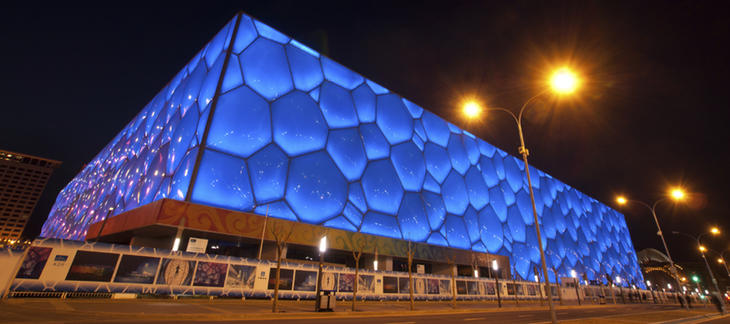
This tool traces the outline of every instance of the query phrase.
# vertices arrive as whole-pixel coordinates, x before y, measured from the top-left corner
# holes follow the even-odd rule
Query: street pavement
[[[185,322],[208,323],[266,323],[279,322],[304,324],[315,323],[344,323],[352,324],[365,323],[408,324],[451,323],[544,323],[549,321],[548,307],[537,304],[509,304],[499,310],[495,304],[480,302],[460,302],[455,310],[446,302],[416,302],[416,311],[409,311],[409,302],[371,302],[359,303],[358,312],[349,311],[350,303],[340,302],[335,313],[313,313],[313,301],[281,301],[281,312],[272,314],[270,301],[262,300],[166,300],[142,299],[123,301],[95,299],[80,300],[36,299],[11,299],[0,304],[0,323],[67,323],[74,324],[97,323],[178,323]],[[659,304],[597,305],[582,305],[558,306],[557,315],[559,320],[571,323],[640,323],[659,322],[713,313],[715,309],[708,307],[699,307],[687,312],[676,305]]]

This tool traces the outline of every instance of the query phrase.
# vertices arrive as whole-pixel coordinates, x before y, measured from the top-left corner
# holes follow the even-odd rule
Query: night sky
[[[518,139],[513,121],[504,113],[487,114],[480,123],[467,123],[458,112],[459,104],[466,98],[478,98],[487,105],[518,109],[525,100],[540,90],[550,69],[565,65],[575,68],[583,77],[583,86],[573,99],[538,101],[526,114],[524,127],[532,164],[587,194],[615,207],[614,196],[619,193],[651,203],[665,195],[668,187],[679,183],[692,193],[690,202],[675,206],[667,201],[657,209],[673,257],[680,263],[700,260],[690,240],[670,234],[672,229],[697,234],[716,224],[728,234],[707,241],[716,250],[730,248],[730,174],[725,170],[728,160],[728,95],[730,19],[722,2],[704,1],[579,1],[573,2],[475,1],[471,2],[445,1],[431,5],[420,2],[339,2],[314,4],[310,1],[243,1],[234,3],[209,1],[188,4],[174,2],[154,7],[75,7],[64,2],[62,7],[0,8],[2,122],[0,148],[64,161],[50,182],[24,234],[30,239],[38,234],[59,191],[102,149],[229,19],[242,10],[516,156]],[[664,251],[649,212],[638,206],[623,210],[636,250],[651,247]]]

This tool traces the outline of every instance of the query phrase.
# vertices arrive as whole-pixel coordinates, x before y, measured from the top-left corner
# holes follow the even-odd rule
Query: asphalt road
[[[305,318],[275,319],[264,320],[204,321],[197,323],[239,323],[244,322],[248,324],[280,322],[304,324],[339,323],[347,322],[349,324],[372,323],[395,324],[433,324],[456,323],[498,323],[502,324],[513,323],[549,323],[550,318],[548,312],[544,310],[535,311],[525,310],[517,310],[513,311],[489,312],[463,312],[451,314],[420,314],[409,316],[405,313],[400,316],[389,315],[385,316],[379,316],[370,314],[361,316],[352,314],[341,316],[334,314],[325,314],[317,319],[310,316]],[[558,320],[565,320],[623,315],[662,311],[667,310],[677,310],[678,306],[666,305],[638,305],[634,306],[610,307],[595,309],[563,309],[557,311]],[[148,323],[152,324],[169,323],[180,323],[175,321],[164,322],[156,321],[147,322],[136,320],[133,323]]]

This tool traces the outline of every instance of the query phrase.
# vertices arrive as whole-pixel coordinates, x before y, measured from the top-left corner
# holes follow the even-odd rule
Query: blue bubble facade
[[[522,161],[493,146],[249,16],[241,13],[225,26],[60,193],[40,235],[68,239],[83,239],[90,223],[101,221],[113,207],[112,216],[164,197],[291,220],[400,239],[510,256],[513,270],[522,278],[531,279],[540,260],[529,192]],[[593,280],[606,273],[640,285],[644,284],[623,215],[531,166],[537,209],[541,224],[548,265],[564,277],[573,269]]]

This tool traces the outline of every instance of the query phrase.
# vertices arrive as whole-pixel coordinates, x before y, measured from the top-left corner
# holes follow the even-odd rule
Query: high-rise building
[[[0,150],[0,240],[15,240],[19,239],[52,173],[62,162],[4,150]]]
[[[282,222],[297,230],[291,240],[290,254],[312,259],[301,247],[313,248],[326,230],[332,251],[354,249],[353,232],[377,241],[376,254],[385,270],[398,269],[412,242],[417,245],[415,257],[430,271],[448,273],[442,265],[449,259],[465,266],[485,267],[500,255],[502,268],[511,267],[518,278],[532,278],[541,260],[523,162],[425,109],[243,13],[233,18],[61,192],[42,230],[42,236],[71,239],[102,238],[107,241],[173,249],[186,245],[186,238],[203,237],[231,244],[240,250],[259,251],[258,242],[271,239],[266,226]],[[536,168],[531,171],[548,266],[554,275],[567,276],[574,270],[592,279],[619,276],[640,286],[644,284],[623,215]],[[474,256],[485,256],[474,264]]]

